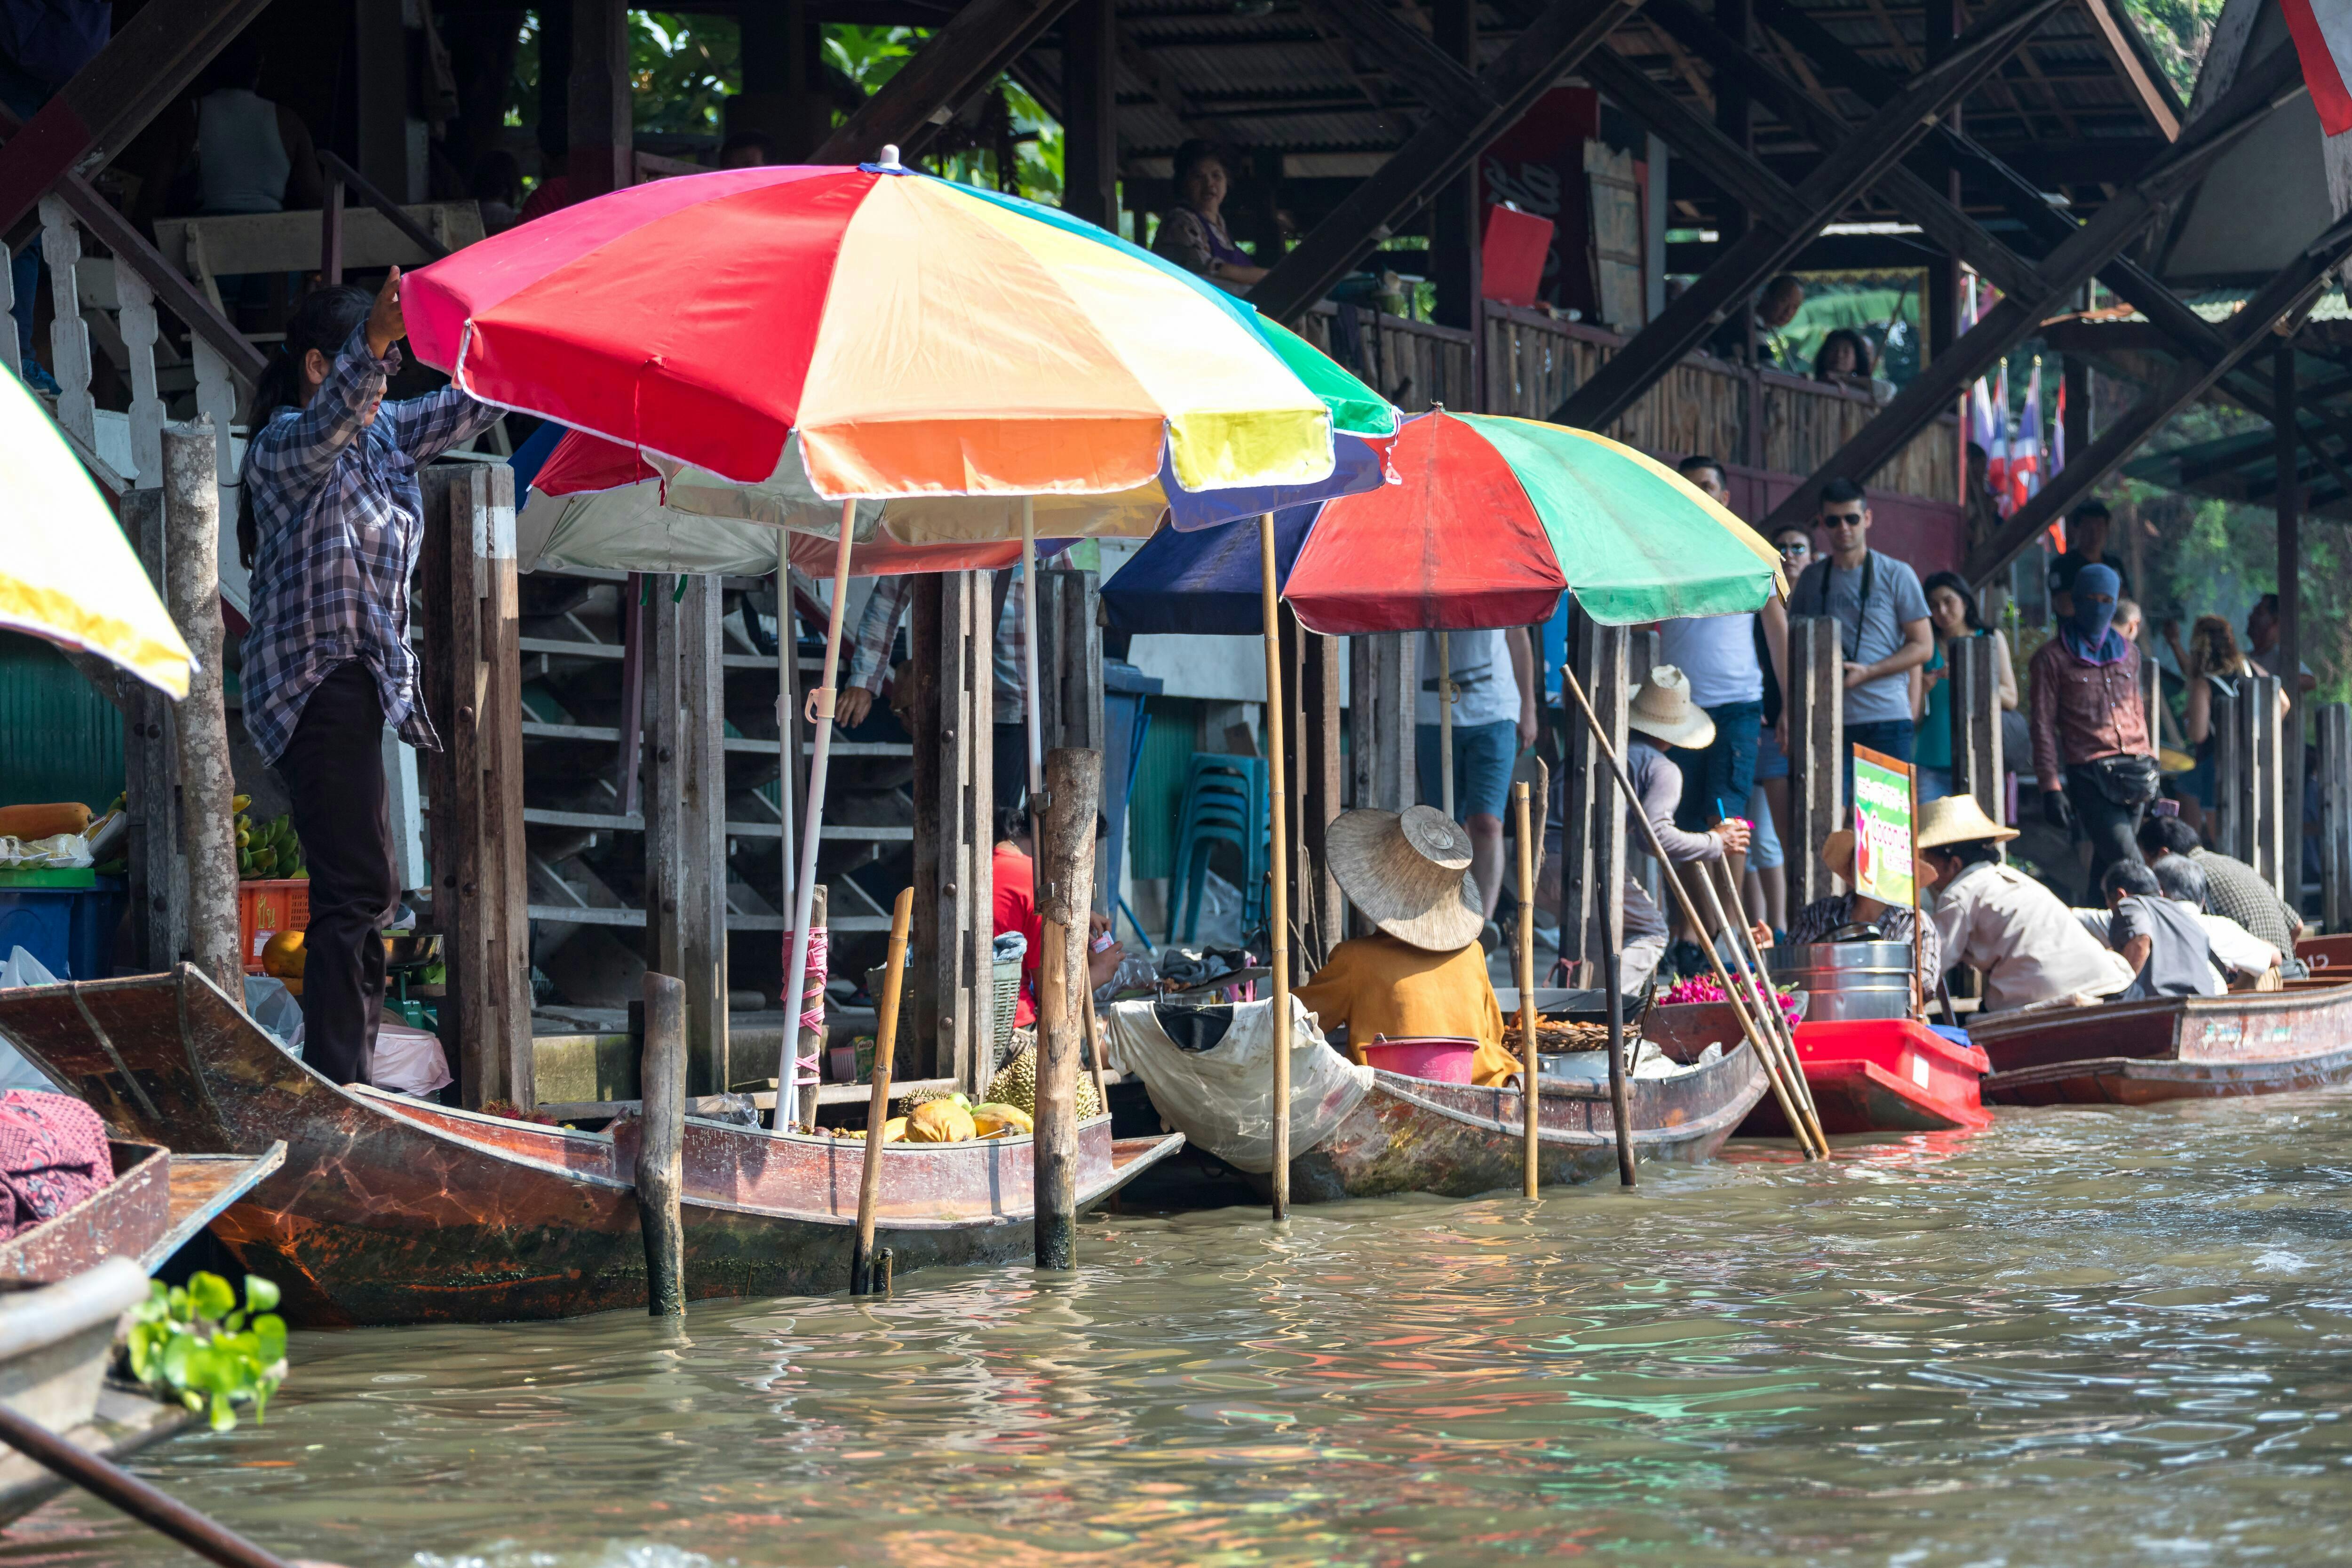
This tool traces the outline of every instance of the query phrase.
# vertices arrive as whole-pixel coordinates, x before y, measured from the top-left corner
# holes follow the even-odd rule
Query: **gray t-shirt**
[[[1906,563],[1872,550],[1863,568],[1850,572],[1836,568],[1829,556],[1817,561],[1798,579],[1790,611],[1795,616],[1833,616],[1842,625],[1841,646],[1847,663],[1874,664],[1890,656],[1903,645],[1903,624],[1927,618],[1928,611],[1917,575]],[[1892,721],[1911,718],[1907,671],[1885,676],[1845,692],[1843,721],[1848,725]]]
[[[2167,996],[2219,994],[2209,938],[2197,915],[2171,899],[2128,896],[2121,900],[2109,923],[2108,942],[2119,953],[2134,937],[2147,936],[2152,939],[2148,961],[2120,1000],[2134,1001]]]

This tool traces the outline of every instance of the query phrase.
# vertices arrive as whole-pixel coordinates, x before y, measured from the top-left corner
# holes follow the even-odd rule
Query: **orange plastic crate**
[[[308,880],[303,879],[244,880],[238,884],[239,921],[244,969],[247,973],[263,973],[262,952],[270,938],[281,931],[305,931],[308,921]]]

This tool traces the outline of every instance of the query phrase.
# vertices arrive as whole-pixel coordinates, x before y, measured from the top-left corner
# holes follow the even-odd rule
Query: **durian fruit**
[[[1011,1058],[990,1083],[985,1101],[1015,1109],[1034,1118],[1035,1114],[1035,1086],[1036,1057],[1034,1046]],[[1102,1108],[1090,1076],[1081,1070],[1076,1088],[1076,1117],[1082,1121],[1102,1114]]]
[[[905,1137],[909,1143],[943,1143],[967,1141],[975,1135],[975,1122],[971,1112],[963,1106],[950,1100],[929,1102],[918,1107],[908,1116]]]
[[[1034,1134],[1034,1123],[1029,1114],[1011,1105],[984,1102],[972,1108],[972,1118],[979,1135],[983,1138],[998,1136],[1028,1136]]]

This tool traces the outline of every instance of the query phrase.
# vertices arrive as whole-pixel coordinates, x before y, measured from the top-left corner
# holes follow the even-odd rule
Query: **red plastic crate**
[[[307,879],[243,880],[238,885],[239,923],[244,971],[248,973],[263,973],[262,952],[270,938],[281,931],[302,931],[308,927],[308,882]]]

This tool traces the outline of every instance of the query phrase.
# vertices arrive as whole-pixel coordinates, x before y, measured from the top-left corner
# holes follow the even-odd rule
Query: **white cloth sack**
[[[1222,1039],[1207,1051],[1184,1051],[1163,1031],[1151,1001],[1120,1002],[1105,1018],[1109,1065],[1139,1077],[1163,1120],[1193,1143],[1244,1172],[1263,1173],[1272,1170],[1272,1002],[1268,1000],[1234,1005],[1232,1024]],[[1292,996],[1290,1148],[1294,1157],[1314,1148],[1331,1134],[1372,1087],[1373,1069],[1354,1065],[1328,1045],[1310,1013]]]
[[[372,1061],[371,1085],[380,1089],[418,1096],[434,1094],[452,1081],[442,1044],[435,1034],[386,1020],[380,1025]]]

